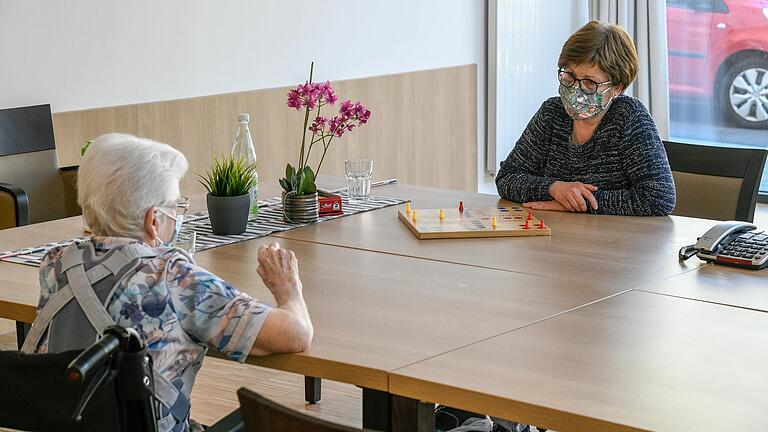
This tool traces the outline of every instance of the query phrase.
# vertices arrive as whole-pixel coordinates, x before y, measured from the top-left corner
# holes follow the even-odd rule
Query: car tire
[[[743,128],[768,129],[768,53],[755,55],[731,64],[726,70],[718,84],[717,94],[718,110],[723,116],[728,124]]]

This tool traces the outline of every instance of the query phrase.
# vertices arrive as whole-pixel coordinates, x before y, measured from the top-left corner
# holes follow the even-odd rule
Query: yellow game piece
[[[416,210],[413,210],[413,216],[412,214],[413,222],[417,222],[417,214]]]
[[[440,219],[443,220],[445,216],[444,213],[443,209],[440,209],[439,216]]]
[[[497,226],[497,219],[496,217],[492,217],[492,218],[491,222],[492,228],[496,228]]]
[[[407,201],[405,210],[408,215],[411,211],[411,206],[409,201],[408,203]]]

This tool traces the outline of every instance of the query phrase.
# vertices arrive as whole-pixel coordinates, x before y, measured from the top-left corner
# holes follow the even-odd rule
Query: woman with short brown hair
[[[624,90],[633,82],[639,69],[636,50],[630,37],[621,27],[592,20],[576,32],[564,44],[558,62],[559,97],[547,99],[530,122],[507,159],[502,162],[496,181],[499,195],[533,209],[627,215],[669,215],[675,206],[675,189],[665,151],[654,122],[647,110],[639,100],[623,94]]]

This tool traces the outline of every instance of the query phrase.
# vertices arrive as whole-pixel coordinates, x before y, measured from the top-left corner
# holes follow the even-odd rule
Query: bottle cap
[[[238,122],[249,122],[249,114],[247,113],[240,113],[238,116]]]

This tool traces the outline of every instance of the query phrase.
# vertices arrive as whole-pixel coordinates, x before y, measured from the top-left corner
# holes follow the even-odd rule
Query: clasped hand
[[[589,208],[587,203],[595,210],[599,207],[593,193],[599,189],[596,186],[579,182],[570,182],[556,181],[549,186],[549,194],[555,199],[550,201],[537,201],[524,203],[523,207],[539,210],[582,212],[586,212]]]

